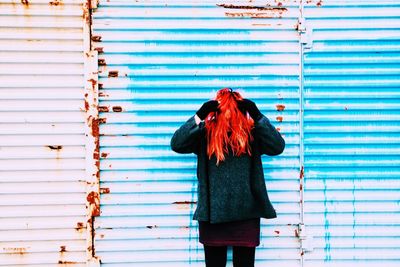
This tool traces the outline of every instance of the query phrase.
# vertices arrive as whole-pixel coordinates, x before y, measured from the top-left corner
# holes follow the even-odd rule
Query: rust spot
[[[107,65],[105,59],[98,59],[98,64],[99,66],[103,66]]]
[[[104,238],[104,234],[100,234],[100,238]]]
[[[122,107],[118,106],[113,106],[112,109],[114,112],[122,112]]]
[[[281,128],[277,127],[276,129],[279,133],[281,130]]]
[[[303,184],[301,182],[299,187],[300,191],[303,189]]]
[[[102,194],[106,194],[110,193],[110,189],[108,188],[100,188],[100,193]]]
[[[283,121],[283,117],[281,116],[277,116],[276,119],[277,121],[282,122]]]
[[[109,95],[108,94],[104,94],[106,93],[101,91],[99,93],[99,97],[109,97]]]
[[[277,104],[276,107],[278,111],[283,111],[285,109],[285,105],[281,104]]]
[[[92,83],[92,88],[94,88],[94,87],[97,83],[98,82],[94,79],[89,79],[88,81]]]
[[[146,226],[148,229],[158,228],[158,226],[156,225],[150,225]]]
[[[279,230],[275,230],[274,232],[279,235],[280,233],[280,231]]]
[[[106,118],[99,118],[98,120],[99,124],[105,124],[106,122]]]
[[[279,7],[283,6],[282,5],[282,2],[278,2],[277,5]]]
[[[106,158],[109,154],[109,153],[102,152],[101,155],[102,158]]]
[[[92,206],[92,212],[91,216],[99,216],[100,214],[100,202],[99,195],[97,192],[91,191],[87,196],[87,200]]]
[[[51,1],[48,3],[52,6],[56,6],[64,4],[62,3],[64,2],[57,0],[53,0],[55,1]]]
[[[321,7],[323,2],[322,0],[320,0],[320,1],[316,3],[317,8],[318,7]]]
[[[77,262],[71,261],[64,261],[60,260],[59,259],[58,264],[77,264]]]
[[[171,203],[173,204],[195,204],[198,202],[194,201],[177,201],[175,202]]]
[[[98,111],[101,112],[109,112],[109,108],[106,106],[98,106]]]
[[[64,245],[60,246],[60,252],[66,252],[66,247],[67,246]]]
[[[101,83],[99,83],[98,86],[99,89],[103,89],[103,84]]]
[[[82,222],[77,222],[77,226],[74,228],[78,231],[82,231],[80,230],[84,229],[84,223]]]
[[[299,177],[301,179],[303,179],[304,175],[304,166],[301,166]]]
[[[304,254],[304,250],[302,250],[300,254],[302,257]]]
[[[61,150],[63,148],[62,145],[48,145],[47,147],[51,149],[52,150]]]
[[[295,229],[294,231],[295,233],[295,235],[298,239],[299,237],[299,233],[297,229]]]
[[[29,1],[27,0],[21,0],[21,3],[24,5],[28,6],[29,5]]]
[[[108,76],[109,77],[118,77],[118,71],[114,70],[113,71],[109,71]]]
[[[98,51],[98,53],[104,53],[103,47],[97,47],[93,49],[96,51]]]
[[[101,42],[102,37],[98,35],[92,35],[91,38],[91,40],[97,42]]]
[[[12,254],[16,254],[23,255],[25,254],[27,249],[23,247],[3,247],[3,250],[7,252],[5,253]]]

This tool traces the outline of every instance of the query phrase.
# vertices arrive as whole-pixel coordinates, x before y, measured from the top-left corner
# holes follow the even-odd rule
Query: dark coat
[[[197,170],[198,186],[197,190],[198,196],[197,206],[193,219],[201,221],[208,221],[211,223],[217,223],[256,218],[276,218],[276,213],[268,197],[264,176],[261,157],[263,153],[271,156],[281,154],[285,146],[285,142],[278,131],[270,123],[267,117],[263,116],[260,120],[256,122],[252,131],[254,139],[251,145],[251,160],[244,161],[240,169],[249,169],[250,177],[240,177],[241,173],[228,173],[221,177],[216,177],[217,182],[210,183],[208,175],[208,166],[207,145],[204,123],[196,124],[194,115],[174,133],[171,142],[171,146],[172,150],[178,153],[195,153],[197,156]],[[233,184],[231,179],[235,179]]]

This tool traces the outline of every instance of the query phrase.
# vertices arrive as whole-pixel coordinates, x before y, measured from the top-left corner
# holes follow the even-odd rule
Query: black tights
[[[227,259],[227,246],[204,246],[205,258],[206,263],[206,267],[225,267]],[[247,247],[233,246],[233,267],[254,267],[255,253],[255,247]]]

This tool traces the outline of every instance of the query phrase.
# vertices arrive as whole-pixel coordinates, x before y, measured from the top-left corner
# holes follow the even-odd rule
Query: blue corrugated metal
[[[305,9],[306,25],[312,40],[304,56],[304,114],[305,214],[304,218],[309,239],[313,236],[312,246],[315,250],[305,253],[305,266],[363,266],[400,266],[400,119],[400,3],[396,1],[325,1],[316,6],[312,3],[306,5]]]
[[[278,220],[262,221],[262,242],[257,252],[257,266],[272,266],[278,261],[288,267],[301,265],[297,228],[300,221],[299,150],[299,38],[296,28],[299,9],[296,1],[285,1],[283,6],[271,1],[269,7],[265,1],[240,2],[196,1],[100,1],[99,7],[94,11],[93,34],[94,45],[99,52],[100,119],[101,185],[101,216],[96,219],[96,229],[95,242],[96,252],[104,266],[204,266],[202,245],[198,243],[197,222],[191,219],[195,208],[196,194],[196,163],[194,155],[177,155],[170,150],[169,143],[172,133],[221,87],[241,88],[245,96],[255,100],[261,109],[282,132],[287,142],[287,147],[284,155],[274,158],[264,157],[264,163],[267,185],[272,201],[278,212]]]

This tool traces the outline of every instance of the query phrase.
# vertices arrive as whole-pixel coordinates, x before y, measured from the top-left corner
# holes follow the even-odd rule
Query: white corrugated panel
[[[396,0],[388,1],[343,1],[325,0],[317,6],[311,2],[305,9],[306,25],[308,30],[312,29],[310,50],[305,53],[304,82],[304,140],[305,162],[305,220],[308,236],[314,238],[310,242],[315,249],[305,254],[305,266],[333,266],[337,267],[360,266],[364,267],[377,266],[400,266],[400,120],[400,2]]]
[[[95,241],[96,253],[104,266],[204,266],[203,246],[198,242],[197,222],[192,220],[196,199],[196,161],[194,155],[178,155],[170,150],[169,142],[173,132],[219,89],[226,86],[242,89],[244,96],[253,99],[283,134],[287,144],[286,150],[282,156],[264,158],[265,173],[271,200],[279,213],[276,220],[262,220],[262,240],[257,252],[257,266],[301,266],[301,259],[297,229],[300,220],[299,151],[299,36],[297,32],[298,3],[286,0],[281,6],[273,1],[234,1],[230,2],[207,1],[101,1],[94,13],[92,38],[95,48],[99,53],[100,137],[101,216],[95,219]]]
[[[67,266],[71,263],[75,266],[86,266],[86,223],[85,140],[84,83],[82,2],[77,0],[61,1],[22,1],[0,0],[0,266]]]

